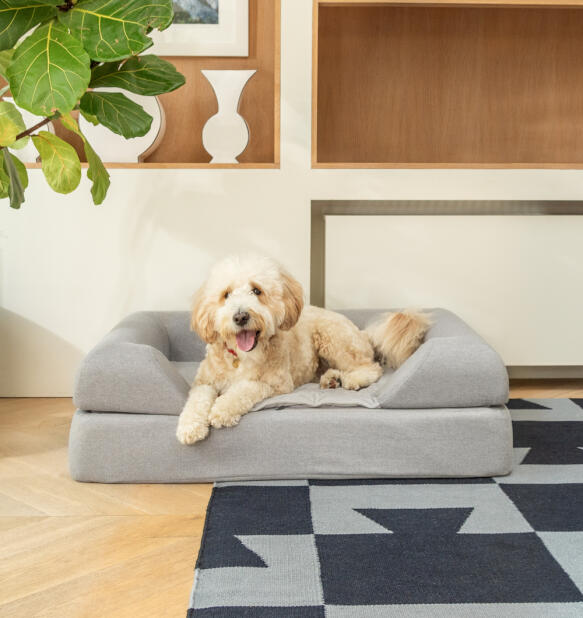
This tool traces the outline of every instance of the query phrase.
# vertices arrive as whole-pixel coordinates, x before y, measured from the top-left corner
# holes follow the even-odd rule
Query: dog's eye
[[[231,292],[227,291],[224,294],[224,299],[227,299],[229,297],[230,293]]]
[[[252,293],[256,295],[261,295],[262,291],[257,288],[255,288],[257,287],[253,288]]]

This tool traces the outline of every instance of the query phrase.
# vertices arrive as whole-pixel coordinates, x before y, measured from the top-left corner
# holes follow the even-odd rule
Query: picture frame
[[[249,0],[218,0],[218,23],[174,23],[164,31],[154,31],[150,35],[154,41],[154,46],[150,48],[152,52],[160,56],[226,56],[247,57],[249,53]]]

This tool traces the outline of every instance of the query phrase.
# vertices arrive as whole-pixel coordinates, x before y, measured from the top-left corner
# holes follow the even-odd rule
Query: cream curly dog
[[[298,386],[319,379],[321,388],[361,389],[375,382],[382,374],[381,362],[397,368],[419,347],[429,326],[429,319],[425,314],[410,312],[388,314],[365,331],[361,331],[347,318],[331,311],[311,306],[304,307],[302,286],[278,264],[269,258],[257,257],[230,257],[218,263],[195,296],[191,327],[207,344],[205,359],[201,364],[178,424],[177,437],[182,444],[192,444],[207,437],[210,425],[217,428],[234,426],[257,402],[274,395],[288,393]]]

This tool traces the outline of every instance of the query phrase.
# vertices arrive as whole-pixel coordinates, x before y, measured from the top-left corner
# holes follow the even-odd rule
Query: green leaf
[[[9,49],[0,51],[0,75],[6,79],[6,72],[7,68],[12,61],[14,53],[14,49]]]
[[[104,64],[93,69],[90,88],[109,87],[118,87],[140,95],[153,96],[173,91],[185,84],[185,77],[175,69],[173,64],[154,55],[132,57],[120,66],[118,62]]]
[[[2,162],[4,171],[9,179],[8,195],[10,199],[10,206],[15,209],[19,209],[21,205],[25,200],[24,195],[24,191],[28,184],[28,178],[25,166],[6,149],[4,149]]]
[[[90,59],[78,40],[70,35],[65,27],[54,20],[41,26],[17,47],[13,60],[7,70],[7,75],[15,102],[20,107],[38,115],[51,116],[58,112],[65,113],[72,110],[88,86],[90,79]]]
[[[9,197],[10,182],[10,178],[4,169],[4,150],[0,150],[0,199],[3,199]]]
[[[29,181],[27,170],[25,164],[18,158],[13,156],[12,158],[18,174],[22,185],[25,190],[28,187]]]
[[[26,130],[26,127],[19,111],[12,103],[2,100],[0,100],[0,146],[9,146],[15,143],[17,135]]]
[[[91,191],[94,203],[98,205],[103,202],[107,194],[110,184],[110,176],[100,158],[80,130],[76,121],[68,114],[60,118],[63,126],[76,134],[83,140],[85,153],[89,165],[87,175],[92,182],[92,187]]]
[[[87,175],[92,182],[92,186],[91,193],[93,198],[94,204],[98,205],[103,202],[107,194],[110,184],[110,176],[98,155],[89,143],[85,139],[85,151],[89,165]]]
[[[151,127],[152,117],[144,111],[142,107],[129,99],[121,93],[116,93],[93,91],[85,94],[82,98],[80,103],[81,111],[97,118],[100,123],[115,133],[122,135],[126,139],[145,135]]]
[[[173,0],[157,0],[153,2],[144,2],[144,0],[81,0],[71,11],[60,12],[58,17],[61,22],[71,29],[72,34],[81,40],[92,59],[104,62],[120,60],[129,56],[138,54],[153,44],[152,39],[146,35],[152,28],[163,29],[169,26],[173,17]]]
[[[56,136],[46,131],[41,131],[38,135],[31,137],[41,157],[43,172],[48,183],[55,192],[62,193],[69,193],[76,189],[81,179],[81,165],[77,153],[72,146]]]
[[[83,111],[81,108],[80,110],[79,110],[81,114],[87,121],[95,126],[99,125],[99,121],[96,116],[93,115]]]
[[[16,45],[21,36],[38,24],[56,15],[57,11],[56,6],[59,2],[55,0],[54,2],[37,0],[0,0],[0,50],[9,49]]]
[[[10,178],[5,170],[4,163],[4,155],[6,152],[9,157],[11,153],[6,149],[2,149],[0,152],[0,200],[10,196]],[[22,190],[26,189],[28,185],[28,174],[25,166],[17,157],[11,157],[11,163],[15,166]]]

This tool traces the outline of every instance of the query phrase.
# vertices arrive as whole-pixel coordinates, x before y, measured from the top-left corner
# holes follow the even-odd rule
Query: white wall
[[[0,212],[0,395],[69,395],[74,371],[83,354],[126,313],[143,309],[187,309],[190,296],[214,261],[229,252],[249,249],[266,252],[280,259],[308,286],[310,199],[522,199],[583,200],[583,172],[552,170],[310,170],[311,41],[311,0],[283,0],[282,39],[282,170],[111,170],[112,185],[108,199],[101,207],[92,206],[86,181],[71,196],[57,196],[47,187],[40,171],[31,171],[31,183],[23,209],[16,213],[3,202]],[[393,218],[378,227],[361,218],[347,231],[331,223],[330,250],[336,245],[329,281],[329,296],[336,306],[399,304],[410,299],[426,305],[443,305],[461,313],[500,347],[508,363],[529,365],[583,364],[582,328],[577,319],[583,306],[582,277],[583,217],[525,217],[520,221],[481,222],[480,217],[455,224],[450,217],[431,222],[449,256],[435,254],[439,248],[418,227],[427,217],[403,219],[396,237]],[[460,237],[459,225],[471,225],[472,246],[491,253],[491,260],[476,250],[463,260],[465,270],[482,269],[481,279],[448,272],[441,285],[436,285],[438,265],[454,261]],[[407,235],[417,238],[424,237],[408,267],[413,283],[406,288],[393,267]],[[377,252],[372,249],[380,234],[391,238],[390,250]],[[353,262],[361,266],[366,261],[369,275],[366,280],[355,277]],[[343,242],[350,242],[351,254],[341,251]],[[523,334],[525,316],[529,316],[527,334]],[[350,276],[339,276],[338,263]]]

